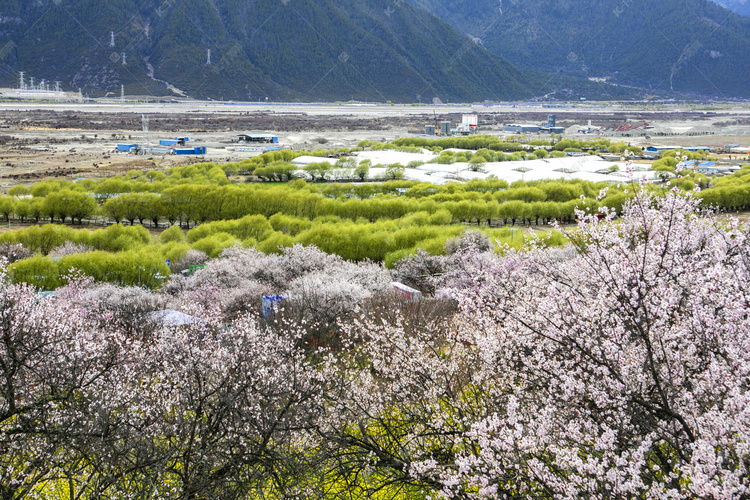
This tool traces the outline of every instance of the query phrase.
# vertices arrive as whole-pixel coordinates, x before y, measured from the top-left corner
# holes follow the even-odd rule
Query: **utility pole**
[[[149,121],[145,114],[142,114],[142,119],[143,131],[145,135],[147,143],[147,148],[150,149],[150,145],[149,132],[148,123]]]

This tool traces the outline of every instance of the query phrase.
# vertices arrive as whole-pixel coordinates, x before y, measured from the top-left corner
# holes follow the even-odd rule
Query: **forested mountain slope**
[[[746,56],[750,51],[750,20],[735,14],[708,0],[631,0],[620,2],[597,0],[540,0],[533,2],[482,0],[458,0],[450,2],[439,0],[409,0],[423,7],[473,37],[478,44],[522,67],[598,79],[658,91],[671,91],[723,97],[750,97],[750,70]]]
[[[189,96],[199,98],[257,100],[324,100],[431,101],[435,97],[448,101],[531,98],[546,81],[518,69],[500,57],[493,56],[432,15],[405,3],[388,0],[356,0],[347,2],[327,0],[41,0],[30,1],[10,0],[0,7],[0,84],[18,86],[19,70],[39,80],[62,81],[63,88],[101,96],[108,92],[118,97],[123,84],[127,95],[162,95],[172,93],[167,84]]]

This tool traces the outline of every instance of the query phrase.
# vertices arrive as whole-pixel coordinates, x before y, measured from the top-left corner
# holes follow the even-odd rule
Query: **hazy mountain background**
[[[730,10],[736,13],[741,15],[750,17],[750,1],[746,0],[714,0],[717,4],[721,5]]]
[[[18,85],[18,70],[48,81],[61,80],[64,87],[100,95],[109,92],[119,97],[121,84],[129,95],[168,93],[164,81],[194,98],[270,100],[322,100],[431,101],[435,96],[445,101],[500,100],[531,98],[547,82],[515,67],[502,58],[489,54],[437,18],[406,3],[380,0],[198,0],[8,0],[0,9],[0,75],[3,85]],[[116,37],[112,48],[111,31]]]
[[[515,0],[409,0],[450,23],[460,31],[473,37],[479,45],[521,67],[574,76],[603,79],[613,83],[640,87],[657,92],[661,91],[699,94],[720,97],[750,97],[750,67],[747,63],[747,55],[750,51],[750,19],[732,13],[717,4],[704,0],[536,0],[532,2]],[[734,0],[734,8],[746,7],[746,1]]]

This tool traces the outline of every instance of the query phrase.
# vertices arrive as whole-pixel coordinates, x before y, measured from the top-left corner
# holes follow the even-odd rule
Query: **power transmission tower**
[[[113,31],[111,31],[111,36],[110,47],[113,48],[115,47],[115,35]]]
[[[25,86],[24,77],[25,72],[21,71],[20,74],[20,90],[25,90]]]

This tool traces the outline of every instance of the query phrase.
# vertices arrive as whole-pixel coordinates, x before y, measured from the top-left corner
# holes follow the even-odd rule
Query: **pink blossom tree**
[[[307,356],[300,343],[303,330],[290,326],[279,335],[270,329],[262,329],[248,316],[216,336],[201,335],[202,329],[183,328],[164,331],[153,345],[143,346],[142,364],[136,369],[140,378],[129,386],[143,403],[134,410],[125,410],[129,421],[143,423],[133,454],[150,457],[151,465],[146,472],[141,469],[133,476],[148,479],[140,483],[152,485],[150,494],[162,498],[248,498],[252,491],[261,494],[269,489],[280,492],[295,491],[300,483],[298,467],[307,460],[305,446],[313,446],[315,421],[319,417],[328,383],[322,375],[327,370]],[[133,481],[120,481],[117,486],[128,485]]]
[[[578,228],[568,233],[573,245],[566,249],[546,249],[543,241],[494,260],[470,257],[462,275],[448,281],[462,312],[439,328],[413,329],[401,319],[365,318],[347,328],[356,364],[346,365],[347,389],[337,397],[339,425],[331,429],[331,438],[353,463],[335,457],[333,464],[348,463],[338,471],[367,475],[370,489],[399,484],[450,498],[638,498],[741,498],[750,495],[750,406],[750,297],[748,232],[734,220],[699,214],[697,200],[672,193],[659,199],[640,191],[618,221],[603,207],[604,217],[580,211]]]
[[[631,498],[718,498],[747,497],[750,493],[750,415],[749,404],[750,378],[750,286],[748,233],[736,220],[697,215],[698,201],[671,193],[660,199],[641,192],[624,209],[622,220],[614,221],[606,208],[604,221],[595,214],[579,213],[579,229],[569,234],[578,253],[573,256],[540,248],[501,258],[492,270],[474,273],[474,285],[455,292],[463,307],[460,337],[475,348],[481,360],[472,376],[479,381],[492,380],[492,388],[484,394],[489,410],[463,437],[472,440],[450,464],[428,459],[411,467],[421,477],[440,482],[444,496],[487,498],[526,496]]]
[[[29,497],[41,482],[54,478],[74,474],[80,463],[81,455],[76,451],[81,444],[89,441],[97,426],[92,420],[92,412],[101,407],[99,396],[107,393],[120,377],[125,340],[119,332],[100,330],[74,297],[80,297],[83,283],[75,282],[57,297],[42,298],[32,286],[11,284],[4,270],[0,271],[0,432],[0,497],[9,499]]]

